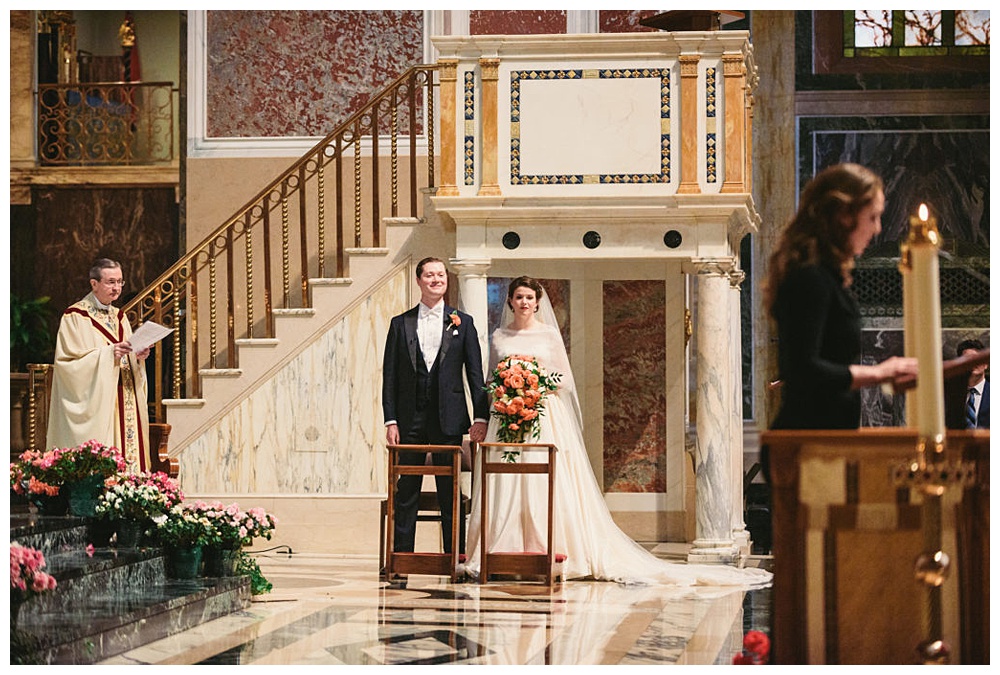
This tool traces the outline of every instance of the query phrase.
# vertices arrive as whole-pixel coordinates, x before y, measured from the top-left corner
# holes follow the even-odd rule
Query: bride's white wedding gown
[[[560,332],[544,324],[538,323],[526,330],[498,328],[491,339],[490,373],[502,357],[514,354],[535,356],[546,370],[563,374],[560,391],[545,398],[545,412],[540,418],[540,437],[528,442],[553,443],[558,448],[556,457],[554,515],[554,553],[567,555],[562,569],[566,579],[585,578],[678,585],[757,586],[770,583],[771,573],[758,569],[740,569],[723,565],[691,565],[664,561],[655,557],[620,530],[613,521],[590,465],[583,438],[574,382]],[[501,475],[491,477],[489,488],[489,551],[545,551],[547,536],[547,475]],[[481,488],[480,461],[475,462],[467,546],[466,571],[478,576],[481,560]],[[498,421],[491,416],[486,442],[496,442]],[[524,453],[548,453],[544,450],[529,450]]]

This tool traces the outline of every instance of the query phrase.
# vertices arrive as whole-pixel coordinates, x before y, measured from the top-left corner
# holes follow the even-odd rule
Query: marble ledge
[[[383,256],[388,255],[390,251],[388,248],[374,247],[355,247],[351,248],[344,248],[346,254],[353,255],[362,255]]]
[[[181,408],[202,408],[206,403],[206,399],[164,399],[160,402],[166,407]]]
[[[115,186],[177,186],[179,182],[179,163],[175,161],[167,164],[144,166],[71,166],[39,167],[35,166],[22,168],[11,166],[10,177],[12,185],[45,186],[98,186],[102,185]]]
[[[353,279],[349,277],[337,277],[335,278],[310,278],[307,283],[311,286],[321,286],[325,287],[344,286],[349,286],[353,283]]]
[[[279,345],[280,341],[276,338],[239,338],[235,340],[235,344],[239,347],[273,347]]]
[[[235,378],[240,377],[244,372],[240,369],[219,369],[199,369],[199,375],[205,377],[228,378]]]

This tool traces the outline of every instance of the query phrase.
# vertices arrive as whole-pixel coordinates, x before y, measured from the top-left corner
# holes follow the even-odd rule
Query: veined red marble
[[[367,102],[369,96],[408,68],[423,61],[423,11],[320,10],[268,11],[209,11],[207,19],[207,131],[209,137],[257,137],[324,136]]]
[[[471,10],[469,16],[469,30],[471,35],[518,35],[541,34],[566,34],[566,12],[562,10],[548,10],[526,11],[507,10],[503,11],[481,10]]]
[[[599,32],[604,33],[643,32],[655,31],[655,28],[640,25],[639,21],[658,14],[661,10],[600,10],[598,22]]]
[[[663,365],[666,355],[665,338],[665,290],[663,281],[604,281],[604,492],[666,492],[665,455],[666,424],[665,419],[665,374]]]

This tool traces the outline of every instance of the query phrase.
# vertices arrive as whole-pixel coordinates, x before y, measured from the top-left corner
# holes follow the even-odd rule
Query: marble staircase
[[[245,608],[251,603],[250,577],[199,578],[181,581],[167,578],[164,552],[158,547],[142,547],[130,550],[105,547],[87,553],[88,527],[82,518],[40,516],[30,513],[11,513],[10,541],[42,550],[46,561],[45,571],[55,576],[58,584],[54,591],[34,597],[20,607],[16,629],[11,629],[11,662],[50,664],[92,664]]]
[[[236,339],[238,368],[201,369],[202,395],[196,399],[165,399],[167,421],[171,426],[171,455],[175,456],[202,433],[222,415],[229,411],[270,377],[282,366],[319,338],[352,307],[363,301],[371,292],[403,259],[401,252],[417,226],[424,221],[420,218],[383,218],[386,246],[375,248],[349,248],[345,250],[348,260],[349,278],[309,278],[310,307],[302,308],[274,308],[274,338]]]

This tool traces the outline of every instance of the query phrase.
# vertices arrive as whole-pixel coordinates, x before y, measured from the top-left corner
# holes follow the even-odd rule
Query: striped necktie
[[[978,391],[974,388],[970,388],[966,408],[966,427],[971,429],[976,428],[977,424],[976,415],[975,398]]]

